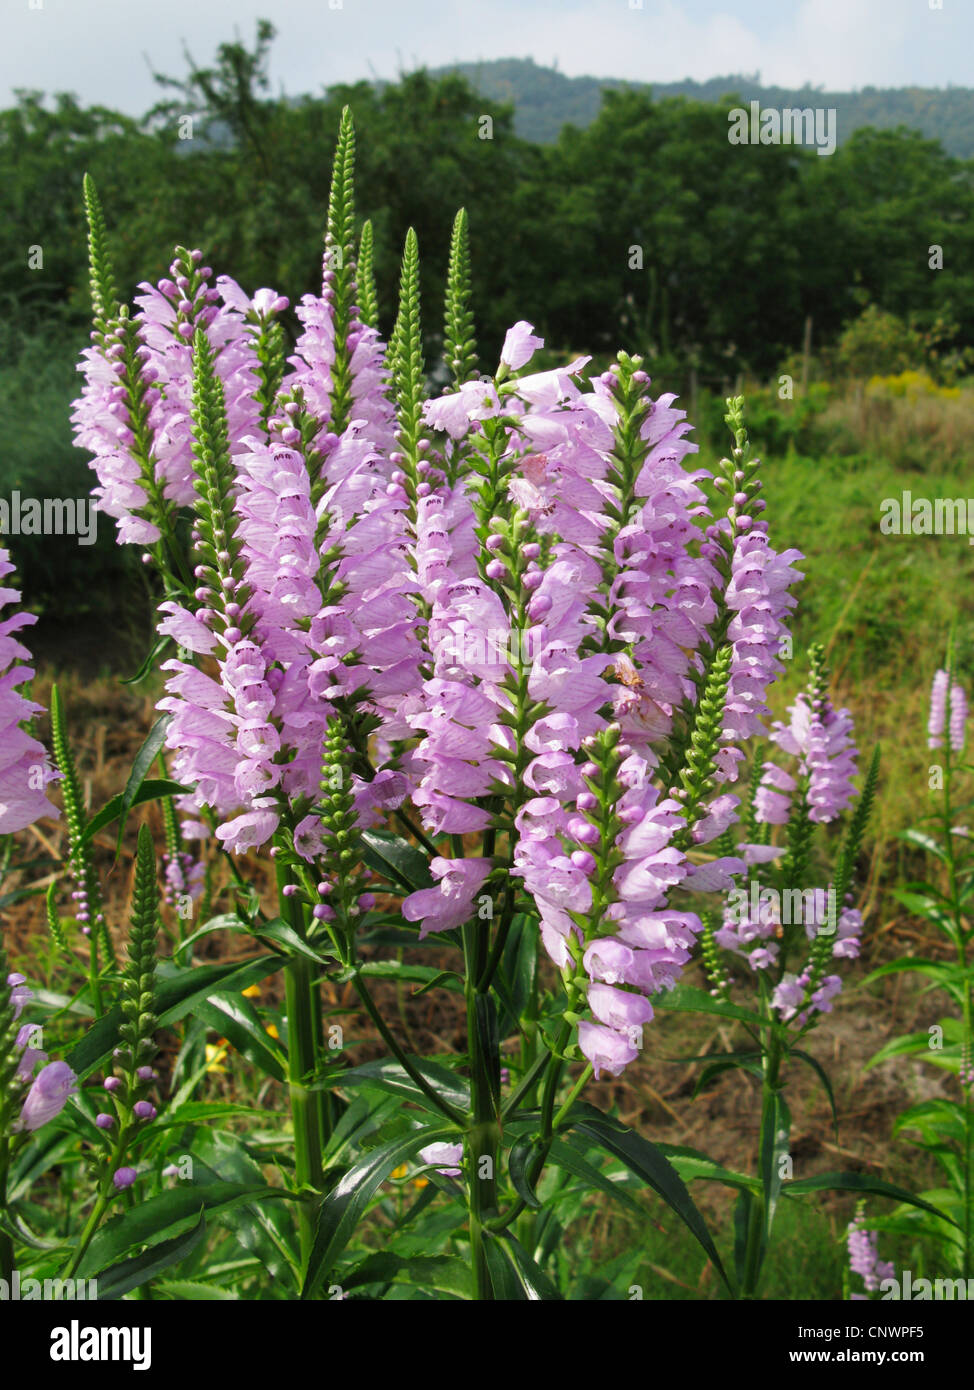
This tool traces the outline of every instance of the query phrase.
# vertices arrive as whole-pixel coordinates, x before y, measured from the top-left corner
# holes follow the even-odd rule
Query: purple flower
[[[528,361],[537,349],[543,346],[544,339],[533,335],[533,325],[525,321],[519,321],[507,332],[500,357],[501,362],[515,372],[521,369]]]
[[[759,521],[735,539],[730,582],[724,598],[733,615],[726,634],[732,643],[731,673],[724,715],[724,739],[728,745],[718,756],[717,780],[736,781],[736,765],[744,754],[731,744],[766,732],[761,719],[769,713],[766,703],[766,688],[784,671],[778,654],[783,640],[788,634],[785,619],[798,602],[787,590],[802,574],[791,567],[801,556],[797,550],[775,553],[766,534],[767,522]]]
[[[114,1185],[117,1190],[123,1190],[132,1186],[138,1178],[138,1173],[136,1169],[128,1166],[124,1166],[116,1170],[113,1176],[113,1181]]]
[[[78,1091],[77,1077],[69,1065],[61,1060],[46,1065],[36,1077],[24,1102],[16,1128],[35,1131],[58,1115],[64,1107],[69,1097]]]
[[[17,687],[32,679],[35,671],[16,662],[30,660],[30,653],[14,634],[37,621],[36,616],[23,612],[15,612],[0,621],[0,836],[24,829],[41,817],[59,818],[60,813],[47,797],[45,787],[61,775],[52,766],[44,746],[26,732],[23,725],[44,708],[19,693]],[[0,545],[0,610],[20,599],[19,591],[1,585],[13,570],[8,551]]]
[[[963,751],[965,740],[965,730],[968,713],[968,707],[966,695],[962,687],[956,683],[951,686],[950,699],[950,714],[949,725],[950,743],[952,751],[957,752]]]
[[[112,1128],[115,1123],[115,1119],[112,1115],[102,1112],[97,1115],[95,1122],[96,1126],[105,1130]]]
[[[652,1020],[654,1011],[648,1000],[640,994],[594,981],[588,989],[588,1003],[594,1015],[600,1022],[613,1029],[624,1032],[634,1028],[641,1038],[642,1025]]]
[[[143,1100],[135,1103],[133,1107],[133,1114],[139,1119],[151,1120],[156,1117],[157,1111],[155,1106],[150,1102]]]
[[[11,988],[10,1000],[14,1010],[14,1021],[19,1018],[24,1006],[33,996],[33,991],[26,987],[25,977],[18,973],[10,973],[7,977],[7,983]]]
[[[432,875],[439,880],[438,888],[417,891],[407,897],[402,904],[402,915],[409,921],[421,921],[420,940],[432,932],[446,931],[461,925],[469,919],[473,912],[475,896],[485,881],[492,867],[492,861],[484,858],[446,859],[437,857],[432,860],[430,866]]]
[[[932,683],[928,724],[928,748],[940,748],[945,723],[947,695],[950,682],[948,671],[939,668],[935,674]]]
[[[841,813],[857,793],[852,781],[856,773],[857,750],[851,739],[853,721],[847,709],[835,710],[827,698],[812,702],[805,693],[799,693],[789,711],[789,724],[774,721],[771,737],[783,750],[798,759],[800,774],[808,778],[809,819],[814,822],[830,822]],[[790,796],[796,787],[795,779],[771,763],[766,763],[756,798],[756,813],[759,820],[775,824],[787,823],[790,810]]]
[[[15,1045],[23,1050],[17,1069],[17,1075],[20,1080],[27,1081],[31,1079],[34,1069],[38,1062],[47,1062],[48,1054],[31,1046],[31,1042],[38,1030],[31,1024],[25,1024],[17,1033]]]
[[[878,1232],[863,1229],[861,1216],[857,1216],[847,1229],[847,1245],[851,1272],[862,1277],[866,1290],[870,1292],[876,1291],[884,1280],[894,1278],[895,1268],[892,1262],[883,1262],[878,1260]]]
[[[461,1170],[458,1166],[462,1158],[463,1150],[462,1142],[453,1144],[446,1142],[439,1142],[427,1146],[419,1151],[419,1156],[423,1163],[429,1165],[446,1165],[437,1167],[437,1172],[445,1176],[456,1177],[460,1176]]]
[[[578,1037],[580,1049],[593,1066],[595,1078],[599,1079],[604,1071],[616,1078],[638,1055],[638,1049],[630,1039],[630,1035],[599,1024],[595,1024],[582,1020],[578,1026]],[[641,1029],[637,1028],[632,1031],[641,1040]]]

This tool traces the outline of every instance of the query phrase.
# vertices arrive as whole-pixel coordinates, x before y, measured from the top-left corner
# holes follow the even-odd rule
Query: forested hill
[[[903,124],[941,142],[948,153],[964,158],[974,157],[974,90],[964,87],[933,89],[914,87],[880,89],[868,86],[857,92],[829,92],[815,88],[792,89],[764,86],[753,76],[733,75],[700,82],[692,81],[632,83],[610,78],[570,77],[528,59],[506,59],[473,63],[461,63],[438,71],[459,71],[489,100],[512,102],[516,108],[515,127],[521,137],[544,143],[554,141],[565,122],[586,127],[598,113],[604,88],[649,87],[657,98],[684,96],[700,101],[716,101],[733,92],[746,101],[756,99],[768,107],[810,106],[836,108],[839,143],[859,127],[894,128]]]

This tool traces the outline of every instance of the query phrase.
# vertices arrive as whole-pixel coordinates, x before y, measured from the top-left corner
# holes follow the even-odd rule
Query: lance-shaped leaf
[[[325,1195],[321,1202],[316,1230],[301,1295],[302,1299],[312,1298],[346,1246],[376,1190],[395,1168],[415,1155],[419,1149],[435,1143],[455,1138],[455,1133],[451,1128],[413,1130],[368,1153],[348,1170],[333,1189]]]
[[[706,1224],[678,1173],[660,1149],[630,1129],[585,1102],[576,1102],[561,1129],[572,1128],[612,1154],[653,1189],[688,1228],[703,1248],[726,1283],[727,1279],[722,1263]]]

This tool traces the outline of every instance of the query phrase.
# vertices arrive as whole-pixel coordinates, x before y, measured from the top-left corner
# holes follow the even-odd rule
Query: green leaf
[[[933,1205],[897,1186],[869,1176],[852,1172],[831,1172],[813,1177],[791,1181],[782,1185],[782,1193],[793,1196],[815,1191],[847,1191],[887,1197],[927,1211],[944,1220],[950,1220]]]
[[[228,1040],[233,1047],[264,1074],[284,1083],[287,1076],[287,1059],[266,1031],[256,1011],[248,1000],[239,995],[214,995],[196,1004],[193,1011],[206,1025]]]
[[[957,964],[949,962],[939,962],[928,959],[904,957],[885,964],[870,972],[863,981],[863,985],[868,985],[880,978],[899,973],[917,973],[934,981],[936,987],[945,989],[960,1003],[964,982],[971,977],[970,969],[965,971]]]
[[[349,1090],[359,1087],[374,1088],[401,1096],[440,1115],[426,1095],[420,1090],[398,1062],[377,1060],[332,1075],[315,1084],[315,1088]],[[468,1084],[449,1069],[429,1060],[411,1056],[409,1061],[446,1102],[456,1109],[465,1110],[469,1108],[470,1096]]]
[[[364,845],[363,858],[368,866],[410,891],[416,891],[434,886],[426,856],[403,838],[384,831],[365,830],[360,833]]]
[[[462,977],[455,972],[442,970],[435,967],[391,960],[365,962],[336,976],[338,984],[353,977],[357,973],[368,978],[391,979],[407,983],[420,983],[422,988],[412,993],[418,995],[440,983],[451,989],[462,989],[463,983]]]
[[[79,838],[79,844],[89,840],[102,829],[116,820],[122,813],[139,805],[169,796],[185,794],[189,789],[170,779],[150,779],[146,778],[138,788],[127,807],[124,806],[124,794],[117,794],[94,816],[90,819]]]
[[[754,1076],[759,1080],[763,1079],[762,1067],[758,1062],[748,1059],[745,1054],[730,1054],[721,1058],[717,1058],[704,1067],[694,1085],[693,1094],[694,1099],[716,1078],[734,1070],[743,1070]]]
[[[215,1182],[173,1188],[142,1202],[108,1221],[95,1235],[79,1267],[79,1277],[93,1277],[141,1245],[160,1243],[185,1233],[187,1223],[198,1219],[201,1206],[209,1213],[214,1214],[245,1201],[294,1199],[291,1194],[280,1188],[228,1182]]]
[[[769,1026],[769,1021],[752,1011],[713,997],[704,990],[679,983],[673,990],[661,992],[650,999],[654,1009],[664,1009],[677,1011],[700,1012],[730,1018],[749,1023],[753,1026],[764,1028]]]
[[[932,854],[944,863],[948,863],[948,857],[943,847],[934,838],[919,830],[912,828],[898,834],[899,838],[922,849],[926,852]]]
[[[435,972],[431,978],[426,980],[419,988],[412,991],[412,997],[417,998],[429,991],[439,986],[457,991],[462,991],[463,987],[462,977],[453,971],[444,970]]]
[[[129,777],[121,797],[118,813],[119,825],[116,846],[116,860],[121,852],[127,815],[135,803],[135,799],[145,780],[151,766],[164,744],[167,727],[173,717],[167,712],[155,722],[135,757]]]
[[[120,683],[124,685],[132,685],[137,684],[144,680],[155,667],[158,658],[173,639],[164,634],[155,641],[135,674],[128,678],[120,678]]]
[[[189,968],[175,967],[168,963],[160,965],[155,989],[155,1011],[158,1016],[158,1027],[166,1027],[193,1010],[197,1002],[217,993],[240,992],[279,969],[283,963],[281,957],[264,955],[243,963],[202,965]],[[79,1078],[83,1079],[110,1055],[119,1040],[119,1027],[123,1020],[121,1009],[117,1005],[93,1026],[81,1041],[65,1059]]]
[[[571,1127],[611,1153],[653,1189],[686,1225],[705,1251],[726,1283],[726,1274],[708,1228],[678,1173],[659,1148],[588,1103],[577,1101],[568,1115],[564,1128]]]
[[[527,1253],[513,1235],[506,1231],[491,1234],[486,1243],[487,1251],[493,1243],[502,1246],[507,1254],[525,1298],[529,1301],[561,1301],[561,1295],[548,1277]],[[502,1283],[506,1289],[510,1285],[505,1273]],[[488,1260],[492,1283],[494,1283],[493,1271]],[[502,1297],[495,1286],[494,1290],[498,1297]],[[508,1291],[503,1297],[511,1297]]]
[[[747,1270],[748,1240],[752,1224],[757,1219],[760,1202],[760,1193],[743,1188],[734,1207],[734,1258],[735,1272],[738,1288],[744,1287]]]
[[[53,1123],[41,1128],[18,1153],[12,1165],[8,1181],[7,1198],[9,1205],[19,1201],[42,1175],[56,1165],[64,1162],[77,1153],[78,1139],[76,1132],[64,1132]]]
[[[536,1149],[536,1143],[533,1137],[528,1136],[517,1139],[511,1149],[508,1161],[508,1170],[511,1181],[517,1194],[528,1207],[535,1210],[540,1210],[542,1205],[530,1182],[527,1171],[532,1157]]]
[[[568,1142],[556,1139],[550,1148],[548,1161],[581,1180],[590,1188],[595,1188],[610,1196],[633,1214],[646,1219],[649,1213],[633,1198],[621,1181],[614,1180],[590,1162]]]
[[[464,1299],[472,1299],[473,1291],[470,1270],[464,1261],[453,1256],[403,1257],[392,1251],[382,1251],[368,1257],[350,1272],[343,1270],[337,1276],[343,1291],[376,1283],[394,1283],[434,1290]]]
[[[863,1071],[868,1070],[894,1057],[906,1055],[924,1055],[925,1060],[935,1065],[953,1067],[955,1058],[959,1058],[959,1050],[961,1046],[963,1026],[960,1020],[947,1018],[939,1020],[939,1026],[951,1047],[936,1049],[930,1047],[931,1038],[929,1029],[892,1039],[864,1064]]]
[[[124,1294],[147,1283],[164,1270],[177,1263],[190,1254],[202,1240],[206,1229],[205,1210],[201,1204],[198,1223],[185,1233],[158,1243],[142,1254],[134,1256],[100,1273],[97,1279],[98,1301],[121,1299]]]
[[[955,1101],[938,1097],[917,1104],[900,1113],[894,1122],[893,1131],[894,1137],[905,1129],[914,1128],[923,1133],[938,1133],[955,1142],[963,1142],[966,1130],[966,1115],[964,1106]]]
[[[702,1180],[716,1181],[728,1186],[760,1195],[762,1188],[759,1178],[727,1169],[708,1156],[691,1147],[661,1143],[656,1146],[669,1161],[684,1181]]]
[[[527,1301],[528,1297],[522,1281],[504,1244],[496,1238],[488,1235],[484,1243],[484,1252],[495,1301]]]
[[[838,1123],[837,1112],[833,1090],[829,1076],[817,1059],[803,1050],[793,1047],[788,1054],[806,1062],[820,1079],[829,1101],[835,1134],[838,1140]]]
[[[238,1301],[237,1295],[233,1291],[208,1282],[196,1280],[160,1280],[154,1286],[153,1293],[175,1301]]]
[[[211,1120],[220,1120],[242,1116],[267,1120],[271,1114],[267,1109],[236,1102],[201,1101],[188,1102],[173,1109],[164,1111],[153,1123],[153,1131],[187,1125],[201,1124]]]
[[[321,965],[330,966],[334,963],[334,954],[324,954],[312,944],[304,940],[292,926],[281,918],[276,918],[251,930],[260,940],[269,942],[284,949],[287,954],[303,956]]]
[[[453,1128],[413,1130],[366,1154],[344,1174],[337,1184],[321,1201],[314,1241],[310,1254],[301,1299],[312,1298],[326,1275],[330,1272],[353,1234],[373,1195],[392,1170],[415,1155],[419,1149],[434,1143],[456,1138]]]

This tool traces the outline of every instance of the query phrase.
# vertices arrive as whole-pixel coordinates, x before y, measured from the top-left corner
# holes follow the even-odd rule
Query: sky
[[[278,30],[270,64],[274,89],[292,96],[372,76],[394,78],[405,69],[503,57],[528,57],[566,73],[651,82],[759,73],[764,84],[848,90],[868,86],[964,86],[974,82],[974,0],[207,0],[163,0],[0,0],[0,105],[10,105],[15,88],[73,92],[85,103],[100,103],[138,116],[161,97],[149,69],[182,77],[184,41],[199,66],[209,62],[218,44],[238,36],[252,43],[257,18],[269,18]]]

